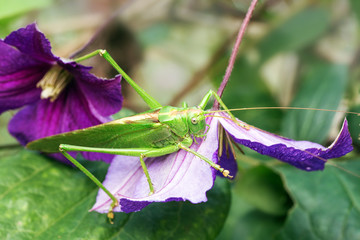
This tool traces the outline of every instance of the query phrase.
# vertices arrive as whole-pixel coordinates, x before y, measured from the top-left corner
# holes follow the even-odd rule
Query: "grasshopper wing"
[[[59,145],[64,144],[87,147],[106,148],[153,148],[157,142],[165,141],[170,138],[174,140],[176,138],[169,128],[169,127],[159,122],[157,116],[159,115],[155,112],[150,113],[146,113],[120,119],[103,124],[87,128],[59,134],[39,139],[31,142],[26,146],[28,149],[51,153],[55,152],[59,152]]]

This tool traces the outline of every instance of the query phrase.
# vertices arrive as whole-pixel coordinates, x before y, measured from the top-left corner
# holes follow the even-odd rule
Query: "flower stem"
[[[258,0],[252,0],[246,15],[243,21],[239,30],[235,44],[231,54],[227,68],[224,77],[220,86],[217,92],[217,94],[221,97],[226,86],[229,80],[236,58],[242,39],[246,29],[256,5]],[[219,109],[219,102],[215,100],[213,107],[215,110]]]

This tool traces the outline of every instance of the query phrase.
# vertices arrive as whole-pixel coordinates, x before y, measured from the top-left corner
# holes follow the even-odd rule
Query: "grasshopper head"
[[[203,137],[206,127],[204,112],[203,110],[195,108],[193,108],[189,110],[187,118],[188,120],[188,124],[190,133],[197,137]]]
[[[179,108],[168,106],[164,106],[159,112],[158,118],[160,122],[165,124],[169,126],[173,132],[180,136],[184,137],[189,134],[190,134],[196,137],[204,137],[205,130],[206,128],[205,117],[204,115],[205,111],[196,107],[190,108]]]

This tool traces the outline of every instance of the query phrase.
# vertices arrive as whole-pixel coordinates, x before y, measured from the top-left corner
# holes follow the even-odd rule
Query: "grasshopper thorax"
[[[159,120],[160,122],[168,125],[175,134],[181,137],[184,137],[188,135],[193,135],[197,137],[202,137],[204,134],[206,126],[205,120],[204,111],[200,109],[195,107],[191,108],[179,108],[168,106],[164,106],[159,112]]]

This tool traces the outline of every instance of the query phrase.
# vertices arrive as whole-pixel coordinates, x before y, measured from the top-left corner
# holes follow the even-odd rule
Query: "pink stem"
[[[242,39],[246,29],[256,5],[258,0],[252,0],[251,5],[250,5],[246,15],[241,25],[239,32],[237,36],[236,42],[232,51],[230,59],[226,70],[225,75],[219,88],[217,94],[221,97],[226,86],[229,80],[236,58]],[[219,109],[219,105],[218,101],[215,100],[213,107],[213,109]]]

